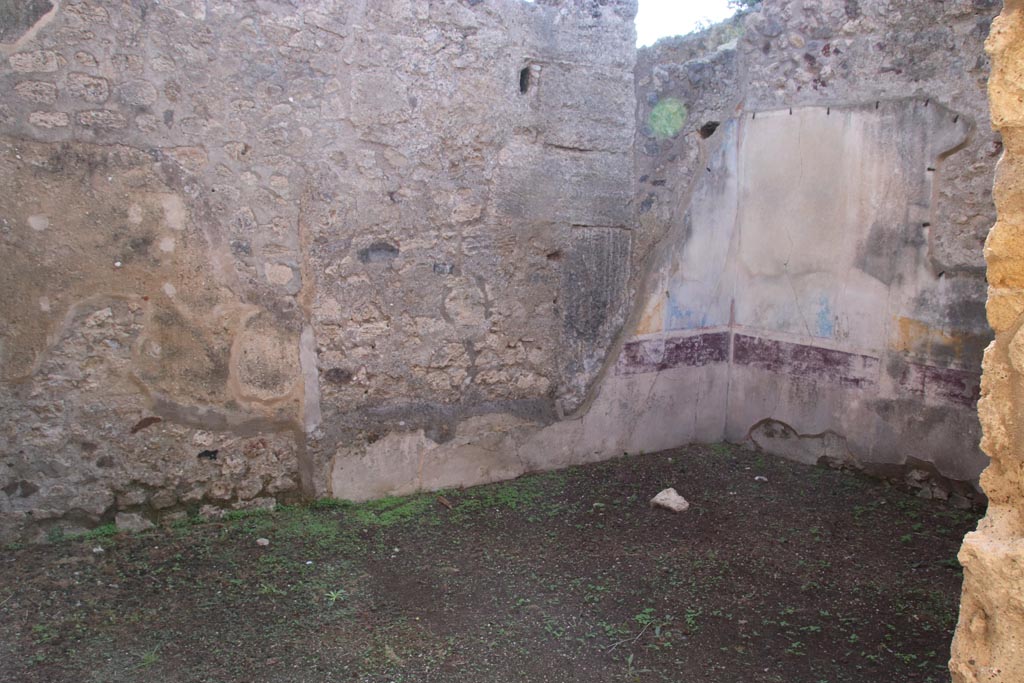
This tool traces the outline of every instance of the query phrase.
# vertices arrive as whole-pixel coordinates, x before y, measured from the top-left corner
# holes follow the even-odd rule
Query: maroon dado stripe
[[[729,332],[717,332],[691,336],[629,342],[624,345],[616,366],[616,375],[631,375],[661,371],[679,367],[696,367],[727,362],[729,357]]]
[[[734,342],[733,362],[737,365],[750,366],[778,373],[823,380],[846,386],[861,388],[877,384],[880,363],[878,358],[830,349],[736,334]]]
[[[878,385],[880,359],[870,356],[737,334],[734,340],[733,362],[737,365],[753,366],[782,374],[830,382],[850,387],[862,388]],[[974,408],[980,396],[980,373],[951,368],[905,362],[897,372],[889,371],[901,393],[911,394],[930,403],[946,403]]]
[[[872,356],[740,334],[734,334],[731,361],[736,365],[756,368],[785,375],[857,388],[877,387],[880,376],[881,360]],[[633,341],[625,344],[616,365],[616,374],[625,376],[656,372],[682,367],[698,367],[730,361],[730,332],[715,332],[667,339]],[[930,403],[943,403],[974,407],[980,395],[980,373],[921,364],[902,362],[898,370],[889,372],[901,393],[910,394]]]
[[[981,377],[979,372],[971,372],[962,370],[917,364],[907,364],[896,379],[901,389],[922,398],[974,407],[981,395],[980,381]]]

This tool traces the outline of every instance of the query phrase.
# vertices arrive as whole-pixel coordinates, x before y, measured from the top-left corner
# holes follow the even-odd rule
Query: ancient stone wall
[[[984,91],[989,66],[982,47],[998,2],[889,2],[766,0],[758,10],[698,35],[664,41],[640,52],[637,69],[639,210],[638,245],[658,244],[616,373],[652,384],[674,383],[674,409],[688,415],[689,429],[678,427],[675,439],[726,438],[809,463],[827,461],[902,476],[904,467],[925,495],[969,495],[984,462],[976,413],[981,354],[991,335],[985,319],[981,246],[993,216],[990,178],[1003,143],[990,129]],[[664,130],[664,111],[673,106],[685,112],[680,131]]]
[[[988,237],[985,250],[989,277],[988,318],[995,332],[995,340],[985,351],[982,397],[978,405],[984,434],[982,446],[992,461],[982,476],[982,485],[989,499],[988,512],[976,531],[967,535],[959,558],[964,567],[964,585],[960,618],[953,647],[951,669],[955,683],[1008,683],[1024,680],[1024,523],[1024,441],[1019,418],[1024,398],[1024,279],[1024,66],[1024,1],[1007,0],[1002,15],[994,23],[987,47],[994,61],[989,91],[993,124],[1002,134],[1006,149],[997,171],[995,189],[998,220]]]
[[[977,363],[989,333],[983,315],[982,239],[993,217],[989,178],[1002,143],[990,132],[983,90],[989,67],[982,48],[996,0],[765,0],[757,11],[698,35],[635,52],[635,0],[413,0],[304,2],[0,0],[0,256],[6,297],[0,303],[0,538],[91,526],[125,512],[161,522],[206,507],[208,511],[319,496],[361,499],[498,480],[531,471],[728,437],[803,460],[904,467],[970,484],[985,461],[976,448]]]
[[[4,298],[0,305],[0,489],[0,538],[12,538],[34,520],[34,531],[95,525],[120,511],[166,520],[203,506],[244,507],[304,496],[380,494],[423,481],[421,462],[407,472],[396,455],[353,471],[366,448],[390,434],[417,435],[430,444],[451,442],[460,420],[500,412],[543,425],[580,405],[623,321],[632,272],[635,1],[321,0],[297,3],[188,0],[121,2],[42,0],[0,3],[0,259]],[[371,471],[383,466],[388,485],[375,488]],[[452,481],[478,481],[476,471]]]

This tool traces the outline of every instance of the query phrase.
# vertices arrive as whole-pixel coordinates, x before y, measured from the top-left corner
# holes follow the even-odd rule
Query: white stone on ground
[[[689,503],[673,488],[669,488],[662,491],[653,498],[650,502],[651,507],[661,507],[676,512],[681,512],[686,511],[689,507]]]

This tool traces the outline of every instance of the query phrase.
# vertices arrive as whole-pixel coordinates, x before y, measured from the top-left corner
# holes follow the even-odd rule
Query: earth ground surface
[[[964,533],[974,528],[979,516],[857,474],[803,466],[724,444],[692,447],[524,477],[512,482],[356,505],[334,501],[257,513],[234,513],[219,521],[194,520],[130,536],[111,527],[37,546],[11,546],[0,551],[0,680],[22,683],[82,682],[446,682],[669,681],[683,683],[936,683],[950,680],[946,667],[962,577],[956,554]],[[648,500],[665,487],[675,487],[692,505],[681,515],[648,507]]]

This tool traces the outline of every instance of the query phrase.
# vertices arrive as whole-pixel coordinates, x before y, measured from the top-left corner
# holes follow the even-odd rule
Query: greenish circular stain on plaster
[[[679,134],[685,124],[688,117],[687,109],[681,101],[675,98],[665,98],[657,103],[648,117],[648,124],[654,135],[660,139],[665,139],[673,137]]]

